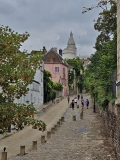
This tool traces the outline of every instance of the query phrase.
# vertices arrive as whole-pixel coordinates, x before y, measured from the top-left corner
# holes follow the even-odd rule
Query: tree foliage
[[[76,82],[78,83],[76,83],[80,91],[80,93],[83,87],[83,72],[84,70],[82,61],[78,58],[73,58],[75,59],[68,59],[66,60],[69,65],[73,67],[73,69],[69,71],[68,76],[68,84],[69,88],[71,88],[71,84],[73,84],[74,78],[76,78]],[[74,76],[74,72],[75,70],[75,74]]]
[[[21,96],[26,94],[28,90],[27,86],[33,82],[36,69],[40,67],[42,52],[43,51],[38,51],[38,52],[29,56],[24,50],[23,52],[19,50],[21,45],[24,41],[28,39],[29,35],[26,31],[24,34],[20,34],[16,32],[15,32],[8,27],[5,27],[1,26],[0,29],[0,85],[2,89],[2,97],[3,97],[9,102],[13,102],[14,100],[14,98],[20,98]]]
[[[54,82],[51,80],[52,76],[50,72],[46,70],[44,70],[44,101],[45,103],[51,100],[55,99],[56,95],[56,91],[61,91],[63,88],[62,84],[58,82]]]
[[[102,49],[98,51],[96,51],[94,55],[92,55],[91,59],[91,63],[88,68],[85,72],[85,85],[87,90],[92,96],[96,96],[97,97],[97,101],[100,105],[101,106],[105,107],[111,99],[115,98],[113,93],[112,86],[112,81],[111,77],[112,73],[116,70],[117,66],[117,34],[115,31],[113,40],[110,40],[102,45]]]
[[[2,90],[0,94],[0,129],[3,133],[12,123],[15,127],[16,130],[21,129],[25,126],[23,125],[28,125],[32,124],[33,128],[38,128],[44,131],[46,127],[45,123],[39,120],[35,120],[34,118],[35,108],[31,108],[27,106],[20,104],[19,105],[15,104],[14,103],[14,99],[17,98],[19,99],[21,96],[26,94],[28,90],[28,85],[32,83],[34,79],[34,76],[36,72],[36,69],[40,67],[41,61],[42,51],[37,51],[39,52],[32,53],[32,55],[28,55],[26,51],[20,51],[20,48],[22,44],[23,43],[28,39],[29,35],[27,32],[20,34],[14,31],[8,27],[0,26],[0,86]]]
[[[34,115],[36,112],[35,108],[33,107],[27,106],[23,104],[24,105],[18,104],[17,104],[6,102],[7,103],[0,104],[0,130],[1,132],[5,132],[8,127],[12,124],[13,125],[15,130],[21,130],[26,126],[32,125],[32,128],[42,130],[44,131],[46,128],[46,124],[40,120],[38,120],[34,119]]]
[[[98,31],[100,33],[96,39],[95,47],[94,47],[96,50],[95,54],[92,55],[90,59],[91,63],[88,68],[85,72],[85,79],[84,83],[86,87],[86,89],[92,96],[97,98],[97,101],[100,106],[105,107],[106,107],[110,100],[115,98],[115,96],[113,93],[112,74],[116,71],[117,65],[117,32],[116,34],[117,26],[117,0],[99,0],[97,5],[88,8],[84,7],[83,13],[84,13],[98,7],[102,9],[97,20],[94,25],[94,29]],[[116,81],[116,80],[117,79],[113,80]]]
[[[79,78],[80,74],[80,70],[83,70],[83,66],[82,61],[78,58],[74,58],[72,59],[68,59],[66,60],[69,65],[72,66],[76,73],[76,77]]]
[[[58,82],[53,82],[53,86],[54,90],[61,91],[63,88],[62,84]]]
[[[53,91],[53,86],[52,88],[53,84],[52,79],[51,81],[52,76],[50,72],[46,70],[44,70],[44,101],[45,103],[51,100],[52,99]]]
[[[95,30],[96,30],[100,33],[97,38],[96,40],[95,47],[97,50],[101,49],[103,43],[108,41],[109,40],[110,40],[113,35],[115,30],[116,30],[117,26],[117,0],[99,0],[98,3],[98,4],[88,8],[84,7],[84,9],[83,13],[84,13],[93,9],[96,8],[100,7],[102,10],[99,14],[99,16],[96,22],[94,19],[95,24],[94,25]]]

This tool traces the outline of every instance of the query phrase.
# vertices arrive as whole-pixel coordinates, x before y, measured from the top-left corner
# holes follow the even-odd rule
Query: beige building
[[[120,0],[118,0],[117,3],[117,82],[118,80],[117,85],[117,97],[116,104],[120,105]]]

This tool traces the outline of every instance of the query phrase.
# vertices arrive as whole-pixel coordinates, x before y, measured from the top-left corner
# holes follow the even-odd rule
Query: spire
[[[71,30],[70,36],[68,42],[68,47],[70,45],[74,45],[75,47],[75,41],[74,43],[73,34]]]
[[[73,37],[73,34],[71,30],[70,37]]]

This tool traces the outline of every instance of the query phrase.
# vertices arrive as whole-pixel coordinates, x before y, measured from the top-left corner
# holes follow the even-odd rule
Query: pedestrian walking
[[[77,107],[77,98],[75,96],[74,101],[74,102]]]
[[[87,110],[89,105],[89,100],[87,99],[86,98],[86,102]]]
[[[84,100],[82,98],[81,103],[82,107],[84,107]]]
[[[81,95],[81,101],[83,98],[82,93]]]
[[[74,109],[74,100],[72,100],[71,104],[72,106],[73,111]]]
[[[68,105],[70,101],[70,98],[68,94],[67,101],[68,99]]]
[[[78,93],[78,101],[80,97],[80,96]]]

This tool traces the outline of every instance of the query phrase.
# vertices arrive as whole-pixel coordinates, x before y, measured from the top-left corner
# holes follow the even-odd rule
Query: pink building
[[[56,82],[60,82],[63,86],[62,96],[67,96],[69,92],[68,89],[68,65],[66,61],[62,58],[62,51],[60,48],[59,53],[58,55],[57,50],[56,48],[51,48],[50,51],[47,52],[44,56],[44,69],[50,72],[51,72],[52,76],[52,81]]]

